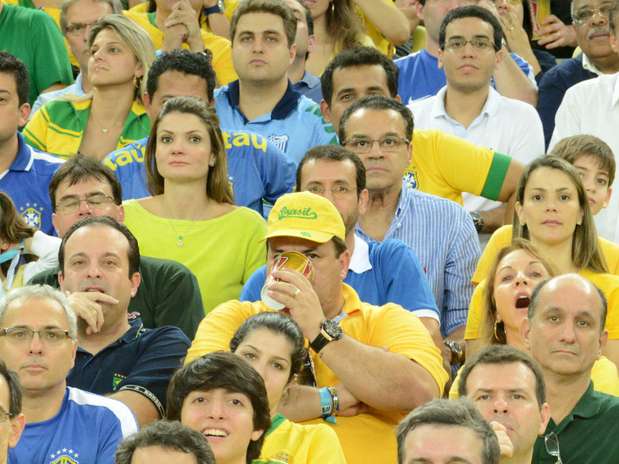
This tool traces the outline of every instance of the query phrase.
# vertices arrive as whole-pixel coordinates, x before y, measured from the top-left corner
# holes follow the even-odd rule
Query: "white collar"
[[[372,266],[369,260],[369,245],[365,240],[355,233],[354,236],[354,248],[349,266],[349,270],[357,274],[360,274],[367,271],[371,270]]]

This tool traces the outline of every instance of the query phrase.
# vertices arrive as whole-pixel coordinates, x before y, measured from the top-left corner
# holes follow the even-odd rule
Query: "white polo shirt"
[[[467,128],[448,115],[445,106],[445,97],[447,90],[446,85],[434,96],[412,102],[409,107],[413,113],[416,129],[438,129],[479,145],[510,156],[520,162],[526,164],[545,153],[543,127],[538,114],[534,107],[527,103],[500,95],[496,90],[490,87],[488,97],[480,113]],[[468,211],[484,211],[496,208],[501,203],[466,193],[463,194],[464,206]]]
[[[610,75],[602,75],[596,78],[581,82],[568,89],[555,116],[555,128],[549,146],[549,151],[562,139],[569,136],[584,134],[594,135],[605,141],[610,147],[615,155],[616,160],[619,155],[619,73]],[[600,236],[619,244],[619,188],[614,188],[609,206],[594,217]]]

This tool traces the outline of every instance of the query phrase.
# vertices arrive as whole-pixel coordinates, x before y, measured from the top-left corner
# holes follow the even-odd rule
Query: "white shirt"
[[[596,78],[581,82],[568,89],[555,116],[555,128],[549,146],[549,151],[563,138],[574,135],[587,134],[596,136],[603,140],[609,145],[616,157],[619,156],[619,73],[610,75],[602,75]],[[595,216],[596,225],[601,236],[619,244],[619,188],[615,188],[608,206]]]
[[[534,107],[527,103],[500,95],[496,90],[490,87],[488,97],[480,113],[467,128],[449,116],[445,107],[445,97],[447,90],[446,85],[434,96],[412,102],[409,107],[413,113],[416,129],[438,129],[464,139],[477,145],[486,147],[498,152],[508,155],[520,162],[526,164],[545,153],[544,137],[542,124],[538,114]],[[498,207],[502,203],[465,193],[463,194],[464,206],[468,211],[486,211]]]

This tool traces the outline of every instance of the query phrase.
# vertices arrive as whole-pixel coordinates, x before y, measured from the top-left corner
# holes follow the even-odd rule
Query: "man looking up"
[[[26,286],[10,292],[0,304],[0,358],[18,373],[23,392],[23,407],[26,425],[19,443],[9,453],[10,462],[20,463],[67,462],[78,460],[83,462],[112,463],[115,449],[123,438],[137,431],[137,423],[129,408],[117,401],[67,386],[66,376],[74,366],[77,343],[77,321],[68,301],[62,293],[47,286]]]
[[[341,442],[347,461],[352,463],[367,462],[388,463],[396,460],[396,445],[392,430],[404,413],[439,395],[446,378],[439,350],[418,318],[398,305],[388,304],[378,307],[362,302],[355,291],[342,282],[350,264],[350,253],[347,249],[344,221],[335,206],[327,199],[309,192],[298,192],[281,196],[270,213],[267,228],[268,263],[270,273],[277,256],[284,252],[295,251],[303,254],[311,260],[314,271],[309,279],[297,272],[283,270],[272,273],[275,280],[268,285],[269,296],[286,307],[289,314],[299,325],[305,337],[310,343],[310,354],[314,366],[312,386],[291,386],[281,408],[284,416],[296,421],[329,419]],[[226,349],[236,330],[249,316],[270,310],[262,301],[250,302],[229,301],[214,309],[203,320],[187,357],[187,362],[206,353]]]
[[[231,21],[232,55],[235,69],[240,79],[215,91],[215,106],[223,130],[248,130],[261,134],[283,151],[287,156],[297,164],[308,149],[318,145],[335,143],[336,139],[332,127],[323,120],[317,107],[311,100],[294,90],[288,78],[288,71],[295,57],[296,51],[295,40],[297,21],[293,12],[283,0],[248,0],[239,4]]]
[[[538,436],[544,434],[550,415],[550,410],[545,398],[545,386],[543,374],[537,363],[527,354],[508,345],[493,345],[481,351],[472,359],[468,360],[460,374],[459,393],[460,397],[467,397],[474,402],[484,418],[489,422],[494,429],[507,434],[511,443],[511,456],[501,456],[500,464],[531,464],[534,446]]]
[[[537,439],[534,450],[533,462],[542,464],[553,463],[560,459],[581,464],[619,463],[619,444],[614,438],[619,432],[619,398],[594,391],[591,381],[591,370],[594,362],[602,354],[608,337],[605,327],[608,308],[603,294],[588,280],[576,274],[564,274],[539,285],[532,294],[523,330],[527,344],[533,357],[541,366],[547,388],[551,417],[543,437]],[[555,450],[556,454],[549,454],[548,449]]]

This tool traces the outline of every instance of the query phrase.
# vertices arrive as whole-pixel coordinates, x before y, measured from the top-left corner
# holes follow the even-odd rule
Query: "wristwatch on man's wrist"
[[[479,212],[471,212],[469,213],[473,221],[475,228],[478,233],[480,233],[484,230],[485,222],[483,218],[480,214]]]
[[[341,339],[343,335],[343,331],[337,322],[330,320],[322,320],[320,327],[320,331],[316,338],[310,342],[310,346],[314,352],[318,353],[329,343]]]

